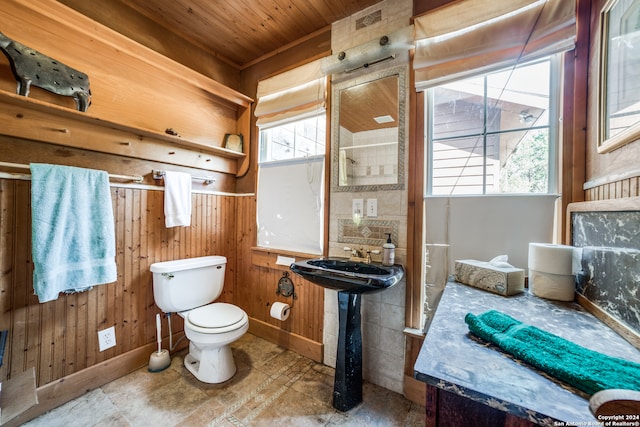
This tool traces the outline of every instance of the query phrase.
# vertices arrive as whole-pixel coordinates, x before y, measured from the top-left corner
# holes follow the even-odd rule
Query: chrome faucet
[[[374,250],[372,251],[368,249],[365,251],[363,247],[360,247],[360,249],[347,247],[345,246],[343,249],[345,252],[350,254],[349,258],[351,261],[355,261],[364,262],[368,264],[372,263],[372,259],[371,254],[379,254],[381,251]]]

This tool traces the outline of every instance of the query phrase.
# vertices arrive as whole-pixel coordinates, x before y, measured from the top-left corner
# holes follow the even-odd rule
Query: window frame
[[[328,250],[329,216],[329,163],[327,160],[329,157],[330,141],[328,129],[329,129],[330,119],[327,108],[314,114],[306,113],[291,117],[285,121],[270,123],[257,128],[258,132],[258,157],[256,179],[256,249],[270,252],[293,255],[325,255]],[[323,211],[320,218],[321,238],[320,243],[321,254],[297,250],[290,247],[286,248],[275,246],[261,246],[259,234],[260,233],[259,222],[258,196],[260,192],[259,184],[260,168],[260,164],[267,164],[271,166],[299,164],[308,158],[314,161],[321,157],[325,166],[322,174],[323,178],[320,189],[323,196],[322,201],[323,207]],[[324,145],[324,152],[313,155],[274,160],[261,160],[263,148],[262,132],[278,126],[292,123],[315,117],[322,121],[321,115],[324,117],[325,132]]]
[[[291,117],[287,120],[282,122],[277,122],[258,127],[258,166],[262,163],[276,162],[297,161],[306,157],[322,155],[326,157],[327,141],[328,141],[326,124],[327,122],[327,113],[325,109],[314,114],[303,114]],[[281,126],[296,124],[305,120],[316,118],[317,122],[320,123],[323,115],[325,124],[324,135],[325,133],[324,144],[324,153],[307,154],[307,155],[296,157],[294,152],[299,151],[296,147],[295,140],[293,146],[294,156],[286,159],[262,159],[267,150],[263,140],[263,132],[268,131]],[[294,133],[294,136],[299,134]],[[318,144],[317,139],[315,144]]]
[[[487,75],[507,71],[549,60],[550,73],[549,78],[549,125],[487,132],[485,125],[482,134],[456,135],[455,138],[474,137],[483,137],[483,189],[481,194],[471,193],[433,194],[432,190],[434,166],[433,145],[433,128],[431,119],[434,105],[433,93],[435,87],[430,87],[424,90],[425,153],[426,158],[425,167],[424,197],[453,197],[501,195],[499,196],[521,195],[558,194],[559,190],[560,141],[561,135],[562,87],[563,53],[559,53],[520,64],[515,67],[507,67],[486,72],[480,72],[465,76],[452,82],[460,81],[465,79],[483,77],[486,92],[483,97],[485,110],[487,106],[486,87]],[[486,182],[487,175],[486,166],[486,141],[488,136],[497,135],[521,131],[522,132],[531,131],[538,129],[549,129],[548,173],[547,188],[547,193],[488,193]],[[485,113],[483,120],[487,118]]]

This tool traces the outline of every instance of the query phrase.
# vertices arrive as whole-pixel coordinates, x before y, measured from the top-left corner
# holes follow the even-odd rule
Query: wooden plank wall
[[[226,256],[228,261],[224,292],[219,300],[236,304],[249,313],[253,332],[295,351],[309,349],[321,359],[324,289],[293,277],[298,297],[290,317],[285,323],[271,318],[268,310],[273,301],[291,301],[275,294],[282,269],[252,265],[252,254],[256,233],[256,201],[254,196],[235,195],[234,192],[253,192],[255,188],[255,167],[239,180],[230,172],[211,167],[209,154],[185,149],[196,161],[177,160],[176,156],[183,148],[173,146],[173,140],[150,147],[149,141],[136,139],[131,146],[120,140],[109,141],[107,131],[86,137],[84,121],[79,120],[68,133],[75,143],[62,146],[66,142],[24,132],[11,136],[0,136],[0,157],[4,161],[25,164],[39,162],[107,170],[111,173],[144,175],[144,184],[157,185],[151,176],[151,169],[184,171],[198,176],[212,175],[217,182],[210,186],[193,183],[202,191],[214,190],[222,193],[193,194],[192,227],[165,229],[162,191],[125,185],[111,188],[116,225],[118,280],[84,293],[60,296],[56,301],[40,304],[33,294],[31,250],[30,182],[0,178],[0,329],[8,329],[10,334],[3,364],[0,368],[0,381],[35,366],[40,404],[21,422],[145,364],[155,342],[155,315],[158,311],[153,301],[150,263],[166,260],[215,254]],[[47,0],[13,2],[11,7],[0,14],[16,24],[4,30],[24,42],[91,74],[94,103],[89,111],[90,116],[162,133],[170,126],[184,137],[200,143],[202,138],[222,143],[217,131],[252,133],[248,128],[249,117],[246,97],[228,102],[216,98],[217,89],[228,95],[228,91],[209,79],[189,81],[189,76],[174,81],[181,68],[130,42],[72,13],[74,26],[59,23],[70,22],[63,6]],[[144,91],[156,109],[142,109],[127,101],[132,93],[130,84],[110,84],[108,90],[98,90],[116,77],[119,82],[132,80],[128,55],[146,59],[137,68],[171,80],[171,87],[187,85],[169,104],[160,102],[163,84]],[[329,51],[329,30],[308,41],[304,49],[274,57],[271,67],[252,67],[262,73],[272,73],[286,65],[305,62],[309,52]],[[119,74],[110,69],[107,76],[83,55],[89,45],[93,47],[88,57],[105,56],[124,66]],[[69,116],[77,116],[69,99],[57,97],[35,88],[29,102],[58,104],[70,109]],[[116,330],[117,346],[100,353],[96,332],[113,325]],[[5,60],[0,66],[0,90],[13,93],[16,84]],[[183,109],[185,102],[193,107],[192,91],[214,87],[196,97],[207,104],[204,109]],[[73,49],[55,40],[79,33],[78,37],[66,37],[77,42]],[[183,329],[182,319],[174,315],[174,335]],[[155,151],[151,157],[137,155],[137,148]],[[133,87],[151,87],[144,79],[133,83]],[[256,153],[255,134],[246,146]],[[214,152],[212,163],[229,160],[217,158]],[[98,147],[97,139],[107,141],[107,145]],[[240,174],[249,166],[245,158]],[[143,113],[145,121],[133,123]],[[165,349],[168,331],[164,322]],[[248,76],[255,93],[255,81]],[[34,34],[24,28],[39,29]],[[107,149],[113,141],[116,150]]]
[[[272,265],[268,267],[255,263],[253,255],[256,237],[256,196],[248,197],[238,197],[237,254],[238,269],[237,273],[235,301],[244,308],[254,321],[250,330],[276,341],[285,346],[292,340],[289,333],[315,343],[317,349],[321,344],[323,339],[324,289],[313,284],[292,273],[288,275],[294,283],[297,300],[276,295],[277,286],[284,272],[289,272],[288,267]],[[271,305],[275,300],[293,305],[290,316],[284,323],[269,316]],[[321,360],[321,356],[306,353],[307,356]],[[293,350],[304,351],[292,344]],[[277,329],[281,334],[274,334],[273,329]]]
[[[633,177],[600,185],[585,190],[585,201],[590,201],[614,199],[629,197],[635,197],[640,196],[640,177]]]
[[[6,379],[33,366],[36,370],[37,386],[42,386],[136,349],[155,342],[155,315],[160,310],[154,305],[150,264],[160,261],[217,254],[226,256],[228,260],[224,292],[219,300],[236,304],[244,309],[258,326],[254,332],[295,350],[297,340],[317,352],[322,344],[323,289],[292,275],[297,295],[290,318],[283,323],[269,316],[270,305],[275,301],[292,302],[291,298],[276,295],[277,284],[284,270],[251,265],[251,253],[255,238],[255,197],[211,194],[193,194],[192,226],[167,229],[164,225],[163,192],[129,187],[111,187],[116,231],[118,279],[115,283],[97,286],[86,292],[61,296],[56,300],[41,305],[33,293],[32,276],[31,243],[30,182],[0,178],[0,306],[2,313],[0,328],[10,331],[3,365],[0,369],[0,379]],[[117,346],[102,352],[98,348],[97,331],[115,325]],[[181,331],[184,324],[179,316],[173,316],[173,333]],[[163,321],[164,348],[168,348],[166,321]]]
[[[61,296],[55,301],[40,304],[33,293],[31,247],[30,181],[1,179],[0,184],[0,306],[2,310],[0,328],[9,330],[10,334],[0,377],[7,378],[32,366],[36,368],[38,387],[155,341],[155,315],[158,311],[153,299],[150,264],[158,261],[216,254],[227,256],[229,261],[224,292],[220,300],[232,302],[235,271],[235,197],[205,194],[193,194],[192,226],[167,229],[164,225],[163,192],[121,187],[111,187],[116,229],[118,280],[114,283],[94,287],[91,291]],[[98,351],[97,331],[113,325],[116,331],[116,346],[103,352]],[[173,315],[173,332],[182,330],[182,319]],[[164,322],[164,337],[169,336]]]

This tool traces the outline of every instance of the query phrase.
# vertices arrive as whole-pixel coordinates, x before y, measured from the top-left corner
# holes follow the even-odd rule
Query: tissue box
[[[520,293],[524,291],[524,280],[525,274],[524,269],[509,267],[496,267],[487,262],[472,260],[455,260],[455,280],[461,283],[502,295],[512,295]]]

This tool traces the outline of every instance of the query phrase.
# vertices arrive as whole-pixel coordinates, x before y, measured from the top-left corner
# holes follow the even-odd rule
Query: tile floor
[[[331,405],[334,369],[318,363],[247,333],[232,346],[238,370],[235,376],[226,383],[215,385],[200,383],[182,365],[186,349],[173,356],[171,367],[159,373],[149,373],[145,367],[88,393],[25,424],[26,427],[125,426],[341,426],[424,426],[424,407],[406,400],[403,396],[365,381],[363,389],[363,403],[347,412],[336,411]]]

